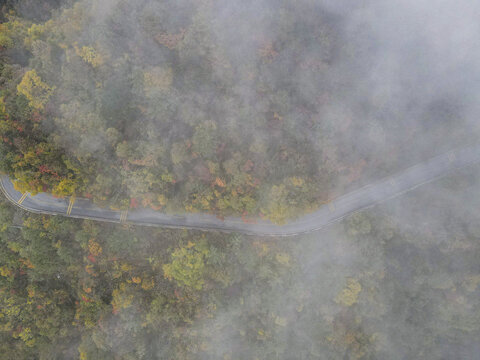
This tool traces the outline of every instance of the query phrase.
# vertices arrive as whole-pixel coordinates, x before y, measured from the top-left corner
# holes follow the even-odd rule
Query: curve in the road
[[[277,225],[265,220],[259,220],[254,223],[247,223],[238,217],[227,217],[222,220],[211,214],[195,213],[180,215],[174,215],[148,209],[137,209],[128,211],[116,211],[98,207],[89,200],[81,198],[57,198],[47,193],[42,193],[32,196],[27,193],[23,194],[14,189],[13,184],[7,175],[0,178],[0,186],[5,195],[11,202],[25,210],[33,212],[110,222],[125,223],[176,228],[186,228],[204,230],[214,230],[266,236],[291,236],[316,231],[355,212],[368,208],[374,205],[402,194],[426,183],[430,182],[455,170],[480,161],[480,145],[452,151],[440,155],[420,164],[408,168],[401,172],[334,199],[314,212],[301,217],[284,225]]]

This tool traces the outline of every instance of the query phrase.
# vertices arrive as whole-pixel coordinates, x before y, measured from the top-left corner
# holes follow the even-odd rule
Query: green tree
[[[194,152],[200,155],[205,158],[211,158],[214,154],[217,147],[217,140],[216,133],[217,127],[214,121],[206,121],[196,127],[194,134],[192,138],[192,148]]]
[[[198,290],[201,290],[204,284],[204,277],[206,270],[206,262],[209,256],[209,250],[205,242],[203,241],[196,243],[190,242],[185,246],[175,249],[171,255],[172,262],[163,265],[163,270],[165,278],[176,281],[178,285]]]

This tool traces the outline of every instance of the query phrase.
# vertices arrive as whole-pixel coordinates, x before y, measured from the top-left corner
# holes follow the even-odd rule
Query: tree
[[[79,185],[75,180],[71,179],[62,179],[57,185],[53,187],[52,192],[54,195],[63,197],[64,196],[74,195]]]
[[[176,281],[178,285],[198,290],[201,290],[204,284],[204,277],[206,269],[206,262],[209,256],[209,251],[206,243],[204,241],[196,243],[190,242],[185,246],[175,249],[171,255],[172,262],[163,265],[163,270],[165,278]]]
[[[211,158],[214,154],[217,147],[216,132],[217,127],[214,121],[206,121],[196,126],[194,134],[192,140],[192,151],[200,155],[205,158]]]
[[[360,212],[354,214],[347,220],[346,225],[349,235],[353,236],[362,235],[367,235],[371,233],[372,227],[369,217],[364,212]]]
[[[75,50],[78,56],[80,56],[84,61],[96,68],[103,64],[104,60],[93,47],[89,46],[84,46],[81,48],[75,46]]]
[[[177,165],[187,160],[188,160],[188,156],[187,147],[185,143],[183,142],[177,142],[172,145],[171,154],[170,152],[171,158],[171,160],[174,165]]]
[[[267,206],[264,210],[267,217],[274,223],[281,224],[285,223],[288,216],[290,207],[287,201],[288,192],[284,184],[279,185],[275,185],[271,188]]]
[[[349,307],[357,303],[359,294],[361,292],[362,288],[360,284],[356,279],[352,278],[347,278],[347,286],[339,293],[335,299],[336,303]]]
[[[29,101],[29,105],[33,108],[40,110],[42,110],[52,94],[55,87],[51,87],[44,83],[40,77],[36,72],[35,69],[26,72],[17,87],[17,92],[25,96]]]

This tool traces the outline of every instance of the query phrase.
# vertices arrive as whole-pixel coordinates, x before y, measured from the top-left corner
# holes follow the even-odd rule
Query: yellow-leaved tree
[[[79,49],[76,45],[75,47],[75,51],[77,55],[81,57],[84,61],[91,65],[95,68],[103,64],[104,63],[104,59],[103,58],[93,47],[89,46],[84,46],[80,48]]]
[[[78,183],[78,182],[73,179],[67,178],[63,179],[59,182],[59,183],[54,186],[52,190],[52,194],[56,196],[66,196],[73,195],[77,189],[79,184]]]
[[[347,286],[339,293],[335,299],[335,303],[349,307],[357,303],[359,294],[361,292],[362,288],[360,284],[357,280],[352,278],[347,278]]]
[[[17,86],[17,91],[28,99],[30,106],[38,110],[42,110],[52,94],[55,87],[51,87],[44,83],[40,77],[34,69],[26,72],[23,77],[21,81]]]
[[[206,269],[206,261],[210,253],[207,244],[204,242],[195,243],[189,242],[186,246],[175,249],[171,255],[172,261],[171,263],[163,265],[164,277],[170,280],[175,279],[180,286],[193,288],[197,290],[201,290],[204,283],[204,277]]]

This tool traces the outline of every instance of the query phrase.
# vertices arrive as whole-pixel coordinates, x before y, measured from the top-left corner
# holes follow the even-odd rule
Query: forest
[[[104,224],[89,221],[24,213],[6,201],[1,201],[0,258],[0,351],[4,360],[31,359],[134,360],[149,359],[438,359],[475,359],[479,351],[480,321],[479,217],[480,195],[477,189],[479,170],[476,166],[375,209],[357,214],[330,229],[290,241],[254,237]],[[455,195],[458,199],[453,204],[449,195]]]
[[[159,1],[94,0],[46,1],[9,1],[3,6],[0,33],[0,171],[10,176],[19,192],[48,192],[60,197],[75,195],[92,199],[97,204],[114,209],[146,207],[171,213],[208,212],[218,216],[235,215],[247,219],[264,218],[279,224],[317,208],[331,198],[432,155],[471,140],[479,133],[465,126],[452,127],[462,123],[462,98],[444,95],[422,104],[417,114],[407,114],[372,92],[358,97],[360,77],[367,68],[365,49],[378,46],[373,39],[367,44],[361,35],[342,34],[341,26],[345,19],[315,2],[264,1],[258,4],[203,0]],[[407,104],[419,99],[413,93]]]
[[[480,6],[469,0],[443,1],[433,6],[425,1],[269,0],[158,0],[5,0],[0,3],[0,174],[10,176],[18,191],[90,198],[101,206],[124,210],[145,207],[172,213],[207,212],[222,216],[263,217],[279,225],[314,209],[327,200],[441,153],[479,141],[478,84],[479,75],[478,16]],[[0,359],[5,360],[275,360],[477,359],[480,352],[480,213],[479,168],[476,164],[307,235],[283,238],[159,228],[100,222],[25,212],[0,195]]]

